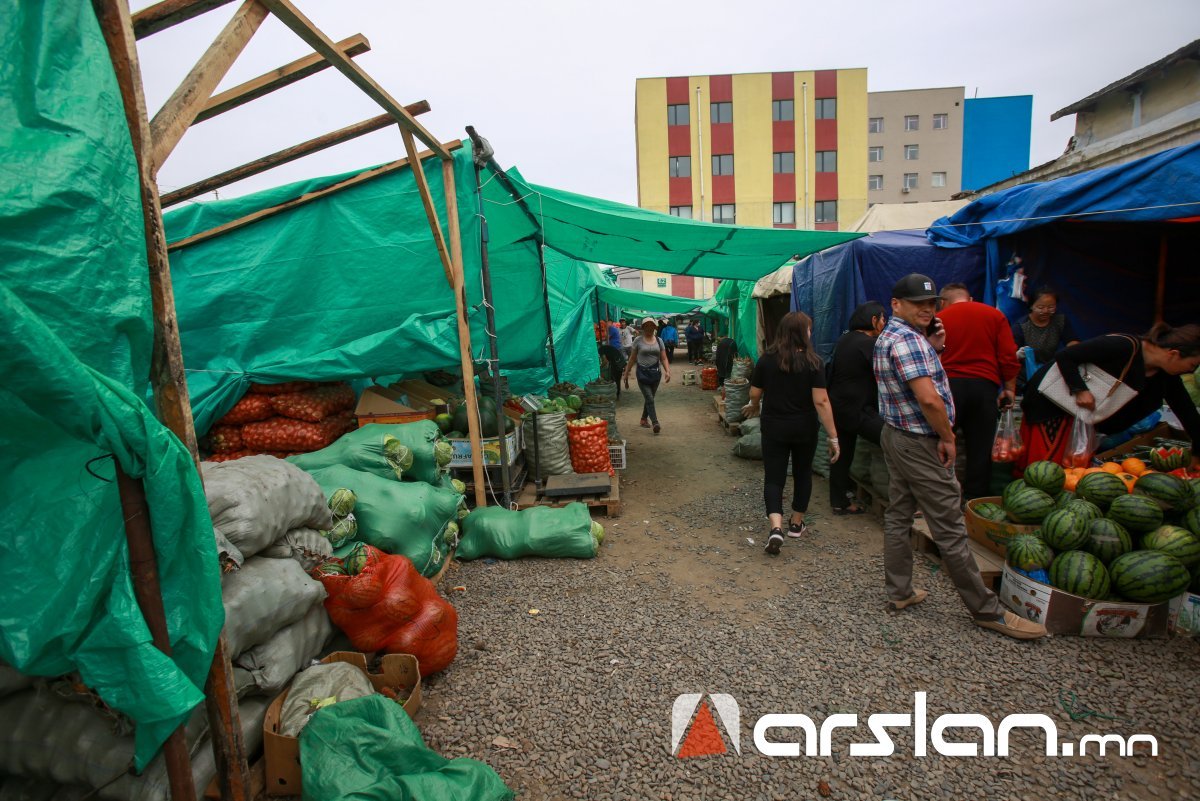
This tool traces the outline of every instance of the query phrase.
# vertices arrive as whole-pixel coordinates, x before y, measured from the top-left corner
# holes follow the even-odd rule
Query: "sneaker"
[[[889,611],[893,612],[897,612],[907,607],[921,603],[928,597],[928,591],[923,589],[919,590],[915,590],[913,595],[906,599],[897,601],[889,601],[888,606]]]
[[[765,550],[767,554],[775,556],[779,554],[784,538],[781,529],[777,528],[772,528]]]
[[[1030,621],[1009,611],[1005,611],[1000,619],[976,620],[976,625],[999,632],[1014,639],[1028,640],[1040,638],[1046,635],[1047,631],[1043,625]]]
[[[790,538],[797,539],[810,533],[810,529],[802,522],[800,523],[790,522],[788,527],[787,536]]]
[[[646,418],[642,418],[640,422],[640,426],[642,427],[649,428],[650,426],[649,420]]]
[[[660,433],[661,429],[661,427],[657,422],[653,424],[653,433],[656,434]]]

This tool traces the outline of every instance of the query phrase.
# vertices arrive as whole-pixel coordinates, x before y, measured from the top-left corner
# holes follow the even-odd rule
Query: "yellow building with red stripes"
[[[639,206],[704,221],[754,226],[837,230],[857,220],[867,209],[867,69],[850,69],[638,79],[636,86],[636,135]],[[686,297],[706,297],[714,294],[714,280],[643,272],[644,289]]]

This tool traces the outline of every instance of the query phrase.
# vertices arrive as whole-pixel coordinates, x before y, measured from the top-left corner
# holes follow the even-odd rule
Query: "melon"
[[[1058,555],[1052,562],[1049,573],[1052,585],[1065,592],[1091,599],[1102,600],[1108,596],[1111,586],[1110,576],[1103,563],[1093,555],[1084,551],[1072,550]]]
[[[1030,488],[1022,479],[1018,479],[1009,483],[1002,492],[1002,505],[1007,508],[1011,500],[1017,492]]]
[[[1107,516],[1131,531],[1138,532],[1151,532],[1163,524],[1163,510],[1155,499],[1142,495],[1125,495],[1117,498],[1110,505]]]
[[[1054,499],[1044,491],[1034,488],[1026,488],[1016,492],[1006,506],[1009,517],[1016,522],[1026,524],[1039,523],[1055,509]]]
[[[1200,537],[1200,506],[1189,511],[1184,517],[1183,522],[1184,526],[1194,534]]]
[[[1120,556],[1132,550],[1133,546],[1132,538],[1126,529],[1116,521],[1102,518],[1091,522],[1087,529],[1087,540],[1084,544],[1083,548],[1107,565]]]
[[[1066,478],[1064,469],[1056,463],[1051,461],[1040,461],[1030,464],[1026,469],[1023,476],[1025,483],[1052,496],[1062,492]]]
[[[358,575],[367,564],[369,552],[367,544],[362,543],[357,543],[346,556],[343,561],[346,574],[351,575]]]
[[[1115,475],[1107,472],[1099,472],[1085,475],[1080,479],[1076,486],[1076,492],[1077,496],[1094,504],[1102,509],[1107,509],[1114,499],[1128,493],[1128,489],[1125,483]]]
[[[1051,549],[1058,553],[1081,549],[1088,540],[1088,524],[1085,519],[1078,516],[1069,510],[1057,510],[1048,514],[1042,523],[1041,532],[1041,537]]]
[[[1071,503],[1076,499],[1075,493],[1070,491],[1063,491],[1056,496],[1055,501],[1057,509],[1063,509],[1068,508]]]
[[[1024,571],[1030,571],[1048,568],[1053,560],[1054,556],[1049,546],[1037,536],[1026,534],[1019,534],[1007,540],[1006,549],[1007,562],[1012,565]]]
[[[1139,478],[1134,486],[1134,493],[1152,498],[1166,509],[1173,509],[1187,505],[1192,499],[1192,490],[1184,480],[1176,476],[1166,473],[1149,473]]]
[[[1187,529],[1172,525],[1164,525],[1143,536],[1141,544],[1142,549],[1158,551],[1172,555],[1190,570],[1200,564],[1200,538],[1193,534]]]
[[[1089,501],[1078,498],[1068,504],[1066,508],[1077,516],[1089,521],[1103,517],[1104,513],[1099,507]]]
[[[994,503],[986,502],[976,504],[970,507],[974,514],[984,519],[996,522],[1004,522],[1007,518],[1007,514],[1002,507]]]
[[[1118,557],[1110,566],[1112,583],[1122,596],[1132,601],[1144,603],[1156,603],[1165,601],[1181,593],[1191,583],[1191,577],[1186,567],[1172,555],[1154,550],[1136,550]]]

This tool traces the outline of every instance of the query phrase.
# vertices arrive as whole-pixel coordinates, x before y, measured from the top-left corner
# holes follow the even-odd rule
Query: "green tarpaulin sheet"
[[[758,303],[752,296],[756,281],[727,281],[722,283],[714,297],[716,308],[723,308],[727,310],[730,328],[729,335],[736,341],[739,356],[745,358],[758,359],[757,337],[758,317]]]
[[[0,302],[0,366],[6,379],[0,389],[0,461],[7,532],[0,539],[0,658],[29,674],[53,676],[75,671],[108,704],[136,721],[136,765],[143,768],[172,729],[203,699],[202,688],[224,617],[211,520],[197,473],[184,446],[156,421],[147,404],[153,325],[138,177],[120,94],[91,2],[82,0],[0,1]],[[157,651],[134,597],[113,459],[145,484],[173,657]]]
[[[626,312],[640,315],[661,314],[672,315],[689,313],[699,308],[707,299],[687,298],[610,286],[598,287],[599,298],[604,302],[620,307]]]

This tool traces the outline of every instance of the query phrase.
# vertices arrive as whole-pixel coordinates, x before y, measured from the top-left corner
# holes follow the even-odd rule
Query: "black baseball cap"
[[[902,278],[893,286],[892,293],[893,298],[916,302],[932,300],[939,297],[936,287],[932,279],[924,275],[913,273]]]

